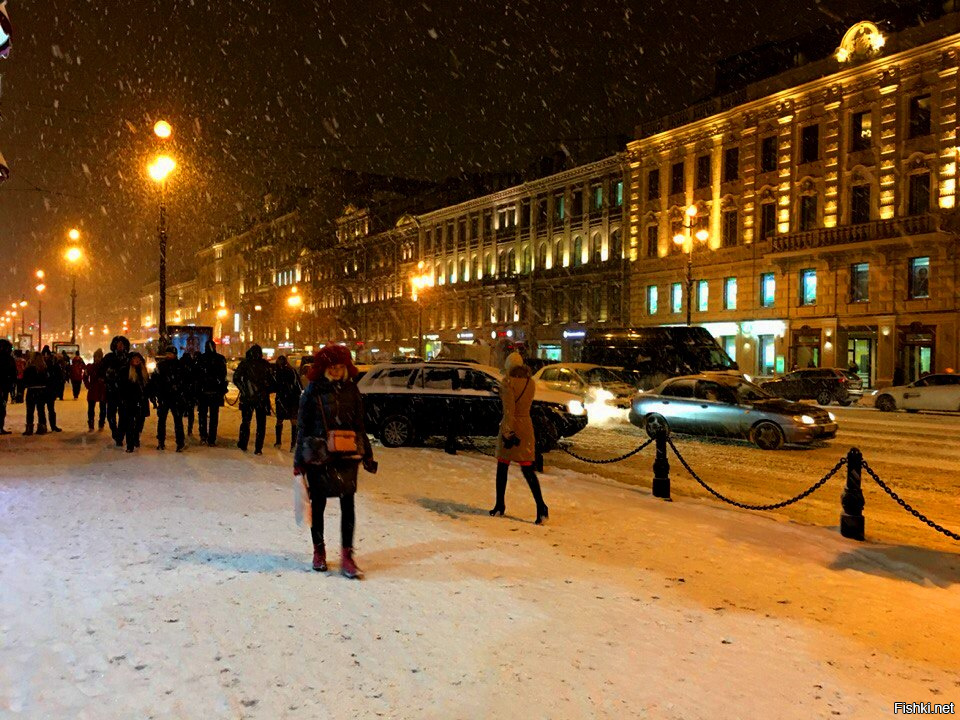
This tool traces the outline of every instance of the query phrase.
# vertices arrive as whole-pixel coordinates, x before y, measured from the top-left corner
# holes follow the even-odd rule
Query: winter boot
[[[507,463],[498,462],[496,474],[496,504],[489,512],[490,516],[503,515],[505,511],[505,493],[507,482],[507,477],[509,466]]]
[[[312,565],[313,570],[319,572],[326,572],[328,568],[326,561],[325,545],[321,544],[315,544]]]
[[[548,506],[544,503],[538,478],[532,466],[523,466],[522,471],[523,475],[527,482],[536,504],[537,510],[537,516],[534,524],[541,525],[549,516]]]
[[[362,579],[363,575],[362,571],[356,564],[352,555],[353,548],[342,548],[341,574],[345,577],[351,579]]]
[[[38,435],[47,434],[47,427],[44,425],[38,425],[37,427],[36,434]]]
[[[32,427],[27,427],[23,434],[25,436],[31,436],[35,433]]]

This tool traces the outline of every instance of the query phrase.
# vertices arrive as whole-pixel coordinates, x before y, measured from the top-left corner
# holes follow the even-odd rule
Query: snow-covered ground
[[[190,447],[183,455],[152,450],[150,420],[142,452],[127,456],[102,433],[87,434],[79,402],[61,403],[62,435],[0,437],[0,717],[5,718],[581,718],[872,718],[892,716],[894,701],[958,702],[960,556],[941,549],[845,541],[834,528],[780,521],[684,496],[669,504],[651,498],[646,488],[618,483],[550,456],[542,482],[552,518],[546,527],[533,526],[534,505],[518,473],[511,473],[506,518],[490,518],[493,468],[489,459],[465,452],[453,457],[431,448],[378,449],[379,475],[362,475],[358,509],[358,561],[368,574],[363,583],[309,571],[309,535],[293,523],[289,455],[270,449],[258,459],[227,446],[236,429],[236,411],[227,409],[221,449]],[[824,469],[873,416],[849,415],[844,437],[828,449],[765,454],[745,446],[682,439],[681,448],[711,478],[747,489],[773,467],[786,479]],[[910,434],[911,423],[936,425],[946,420],[906,417],[881,420],[887,437],[863,452],[892,477],[909,461],[909,477],[927,477],[928,485],[957,483],[940,445]],[[628,447],[629,429],[591,430],[578,440],[581,451]],[[334,502],[327,512],[327,547],[337,548],[338,512]],[[649,484],[649,456],[631,459],[636,483]],[[830,494],[828,525],[836,525],[838,485]],[[7,427],[22,425],[23,406],[12,406]],[[868,497],[868,517],[881,500]]]

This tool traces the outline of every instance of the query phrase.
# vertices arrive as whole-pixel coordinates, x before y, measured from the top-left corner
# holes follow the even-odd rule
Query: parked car
[[[906,386],[891,387],[876,391],[874,404],[877,409],[887,412],[903,409],[909,412],[926,411],[960,411],[960,375],[949,373],[939,373],[925,376]]]
[[[644,429],[652,438],[661,428],[678,433],[709,436],[746,438],[763,449],[778,449],[786,443],[806,443],[835,438],[837,426],[834,416],[823,409],[778,398],[756,385],[741,378],[722,373],[705,373],[669,379],[653,390],[638,394],[633,401],[629,419],[633,424]]]
[[[844,406],[848,406],[860,398],[863,393],[862,379],[855,373],[847,369],[835,368],[811,368],[791,372],[780,378],[761,383],[761,387],[778,397],[794,401],[812,399],[821,405],[829,405],[833,400]]]
[[[389,448],[413,444],[431,436],[445,436],[452,432],[459,436],[476,436],[495,437],[498,433],[502,410],[499,392],[500,372],[494,367],[458,362],[431,361],[422,363],[390,363],[374,365],[357,384],[364,399],[367,430]],[[539,449],[545,451],[552,449],[559,438],[572,436],[587,425],[587,415],[579,398],[570,394],[538,388],[531,411]]]
[[[612,396],[606,403],[629,409],[631,400],[636,391],[634,386],[625,382],[622,376],[610,368],[588,363],[558,363],[542,367],[533,377],[540,385],[552,389],[570,393],[582,397],[586,403],[595,402],[599,390],[608,391]]]

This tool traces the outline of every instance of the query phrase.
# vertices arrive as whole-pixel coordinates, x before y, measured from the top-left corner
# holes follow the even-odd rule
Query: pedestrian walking
[[[47,366],[47,377],[46,392],[44,396],[47,419],[50,431],[61,433],[62,429],[57,425],[57,416],[55,404],[58,399],[62,400],[66,380],[61,356],[51,352],[49,347],[45,346],[42,353]]]
[[[104,376],[104,366],[103,359],[104,355],[102,349],[98,348],[94,353],[93,362],[85,366],[83,382],[87,392],[87,409],[88,429],[93,432],[96,411],[99,406],[99,416],[97,420],[97,430],[103,430],[106,419],[106,382]]]
[[[183,391],[186,404],[184,411],[187,435],[192,437],[198,403],[198,398],[200,379],[200,369],[199,365],[200,353],[197,344],[197,338],[196,334],[190,334],[187,340],[185,351],[180,359],[182,377],[184,384]],[[201,443],[205,442],[202,432],[201,434]]]
[[[149,404],[147,390],[148,375],[144,359],[139,352],[130,353],[126,366],[126,371],[123,375],[119,385],[118,422],[122,439],[126,444],[126,452],[131,453],[140,446],[140,435],[142,431],[145,417],[149,416]]]
[[[294,475],[305,475],[312,509],[311,537],[314,551],[312,565],[315,571],[327,571],[323,516],[327,497],[339,497],[341,510],[341,574],[349,578],[361,578],[362,573],[353,556],[353,541],[356,521],[355,513],[358,467],[361,463],[368,472],[375,473],[377,468],[365,430],[362,398],[353,379],[358,372],[347,349],[338,345],[328,345],[316,353],[308,375],[310,381],[300,400],[298,420],[299,435],[294,458]]]
[[[228,390],[226,361],[222,355],[216,352],[216,345],[211,339],[205,343],[204,351],[197,360],[196,387],[196,394],[198,405],[198,420],[200,441],[211,447],[216,446],[220,408],[224,405],[224,398]]]
[[[47,364],[41,352],[34,352],[31,357],[24,372],[24,381],[26,406],[26,428],[23,434],[29,436],[34,434],[34,418],[36,413],[36,434],[41,435],[47,433],[46,411]]]
[[[157,357],[156,367],[150,377],[148,385],[148,395],[157,411],[157,450],[165,450],[166,424],[168,414],[172,415],[176,445],[176,452],[182,452],[185,444],[184,417],[187,405],[186,392],[187,382],[185,368],[177,359],[177,349],[171,344],[162,356]]]
[[[25,390],[23,382],[23,374],[26,368],[27,362],[27,358],[24,351],[18,349],[13,352],[17,370],[17,379],[15,403],[23,403]]]
[[[275,432],[276,440],[274,447],[281,448],[283,428],[284,422],[289,420],[291,424],[290,451],[294,450],[296,444],[297,430],[297,423],[300,397],[303,389],[297,371],[290,366],[286,356],[280,355],[277,359],[274,367],[276,394],[275,398],[276,424]]]
[[[506,358],[504,378],[501,382],[499,395],[502,404],[503,414],[497,439],[496,504],[490,511],[490,516],[503,515],[505,511],[505,494],[510,462],[517,462],[534,498],[537,512],[535,524],[542,524],[548,517],[548,508],[543,500],[539,481],[534,468],[536,457],[535,434],[530,412],[535,393],[535,386],[530,369],[524,363],[522,356],[515,351]]]
[[[239,402],[241,413],[241,423],[237,446],[246,453],[250,436],[251,419],[255,416],[256,420],[254,454],[261,455],[265,436],[266,418],[270,413],[270,396],[274,391],[273,373],[269,364],[263,357],[262,348],[256,344],[249,348],[234,374],[233,381],[239,391]]]
[[[70,359],[66,351],[62,350],[59,354],[55,353],[53,355],[59,366],[60,372],[60,384],[57,390],[56,399],[63,401],[65,392],[66,385],[70,380]]]
[[[128,368],[128,357],[130,349],[130,342],[126,337],[119,335],[111,339],[110,350],[103,358],[103,374],[105,382],[107,419],[116,446],[120,447],[123,443],[123,437],[118,420],[120,403],[120,387],[125,378]]]
[[[5,429],[6,409],[8,400],[15,392],[17,381],[17,367],[12,352],[12,344],[5,338],[0,338],[0,435],[12,434]]]
[[[78,350],[70,362],[70,378],[74,400],[78,400],[81,388],[83,384],[84,372],[86,365]]]

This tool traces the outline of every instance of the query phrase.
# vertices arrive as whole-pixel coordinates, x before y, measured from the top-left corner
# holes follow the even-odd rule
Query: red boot
[[[363,571],[355,564],[352,554],[353,548],[343,548],[342,551],[341,574],[350,579],[361,579],[363,576]]]
[[[326,562],[325,546],[323,544],[319,545],[314,545],[314,552],[312,564],[313,570],[319,572],[326,572],[328,568]]]

